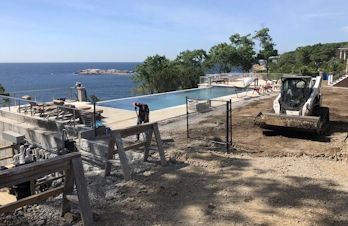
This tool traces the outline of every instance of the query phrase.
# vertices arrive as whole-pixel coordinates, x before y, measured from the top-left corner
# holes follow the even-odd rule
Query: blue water
[[[76,82],[81,82],[86,88],[88,97],[94,93],[99,99],[106,100],[129,97],[133,96],[131,89],[137,85],[130,79],[132,75],[78,75],[74,72],[81,70],[90,68],[128,70],[135,70],[137,65],[142,64],[141,62],[127,63],[115,62],[117,63],[0,63],[0,84],[2,84],[6,92],[11,92],[27,90],[49,89],[56,88],[61,88],[61,90],[56,90],[54,94],[55,98],[64,97],[68,98],[68,88],[74,86]],[[49,91],[43,92],[37,94],[37,101],[52,101],[52,93]],[[24,95],[34,96],[33,92],[29,91],[27,92],[19,93],[15,96],[20,97]]]
[[[108,106],[125,109],[133,110],[131,102],[143,102],[148,104],[151,110],[156,110],[183,104],[185,104],[186,96],[191,97],[204,98],[208,99],[233,94],[234,90],[230,88],[198,89],[182,92],[167,93],[162,95],[152,95],[139,97],[135,97],[132,93],[132,88],[138,86],[131,79],[132,75],[78,75],[74,72],[90,68],[105,69],[113,69],[133,71],[141,62],[128,63],[117,62],[113,63],[0,63],[0,83],[4,87],[6,92],[12,92],[11,96],[21,97],[25,95],[29,95],[37,101],[43,102],[50,101],[57,98],[69,98],[69,87],[73,87],[76,82],[81,82],[86,88],[88,97],[93,94],[103,101],[133,97],[134,99],[123,100],[115,102],[103,103]],[[41,90],[46,88],[46,91],[35,92],[32,90]],[[72,93],[72,98],[75,98],[75,93]],[[59,90],[51,91],[55,88]]]
[[[194,89],[183,91],[170,92],[162,94],[153,95],[149,95],[124,99],[110,102],[98,103],[99,106],[104,106],[122,109],[127,110],[134,110],[134,107],[132,105],[133,102],[138,102],[145,103],[149,105],[150,110],[157,110],[171,107],[186,104],[186,97],[190,98],[209,99],[230,95],[235,93],[234,88],[230,87],[213,87],[211,88],[206,88]]]

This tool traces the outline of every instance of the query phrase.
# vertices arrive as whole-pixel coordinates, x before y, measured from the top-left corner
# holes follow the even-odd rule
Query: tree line
[[[269,28],[262,28],[261,30],[255,31],[254,35],[249,34],[242,36],[237,33],[229,37],[229,43],[221,43],[210,48],[209,53],[202,49],[192,51],[188,50],[181,52],[174,60],[170,60],[164,56],[155,55],[147,57],[143,64],[137,66],[135,71],[136,75],[132,76],[132,80],[139,85],[133,89],[133,94],[144,94],[159,93],[185,89],[196,88],[199,82],[200,76],[204,76],[206,72],[213,71],[220,73],[227,73],[231,72],[233,68],[237,68],[242,72],[249,72],[256,61],[264,60],[267,70],[272,56],[277,56],[278,52],[275,48],[275,44],[269,34]],[[257,53],[255,50],[255,42],[259,45],[260,49]]]
[[[343,47],[348,47],[348,42],[341,42],[339,43],[317,44],[310,46],[299,47],[294,51],[287,52],[281,55],[276,62],[272,62],[271,69],[272,72],[286,73],[307,75],[312,76],[316,76],[321,71],[325,73],[332,74],[341,74],[345,73],[346,63],[343,59],[339,59],[339,53],[338,48]]]
[[[135,94],[151,94],[192,88],[196,88],[199,82],[200,76],[204,76],[207,72],[224,73],[230,73],[232,69],[237,68],[244,73],[250,72],[253,65],[262,62],[266,71],[266,76],[270,73],[284,73],[317,76],[320,72],[337,74],[344,73],[346,65],[344,60],[339,58],[338,47],[348,47],[348,42],[321,44],[321,43],[311,46],[298,47],[295,51],[287,52],[279,56],[276,48],[268,28],[264,28],[254,32],[254,35],[249,34],[242,36],[237,33],[229,37],[229,42],[218,44],[210,48],[209,53],[202,49],[192,51],[188,50],[181,52],[174,60],[170,60],[164,56],[158,55],[147,57],[143,64],[136,67],[136,74],[131,79],[139,85],[131,91]]]

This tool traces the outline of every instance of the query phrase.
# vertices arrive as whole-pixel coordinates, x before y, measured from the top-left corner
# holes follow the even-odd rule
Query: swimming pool
[[[209,99],[230,95],[235,94],[235,91],[233,87],[225,87],[215,86],[208,88],[200,88],[181,91],[169,92],[165,93],[148,95],[128,98],[106,101],[98,102],[97,105],[99,106],[103,106],[122,109],[127,110],[134,110],[134,107],[132,105],[133,102],[138,102],[148,104],[150,110],[158,110],[162,109],[176,106],[186,104],[186,97],[192,98]]]

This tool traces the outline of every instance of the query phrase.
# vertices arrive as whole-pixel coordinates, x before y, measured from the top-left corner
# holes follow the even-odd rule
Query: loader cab
[[[295,111],[300,111],[300,110],[306,102],[308,99],[311,93],[311,86],[312,88],[311,79],[313,79],[309,76],[287,76],[282,78],[281,102],[281,112],[285,112],[286,110]]]

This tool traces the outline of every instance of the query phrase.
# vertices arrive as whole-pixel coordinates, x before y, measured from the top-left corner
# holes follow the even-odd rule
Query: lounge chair
[[[263,92],[273,91],[273,86],[271,84],[267,84],[262,86]]]
[[[253,93],[252,93],[253,95],[255,91],[256,92],[261,95],[261,92],[260,92],[262,88],[261,86],[257,86],[253,88]]]
[[[249,88],[250,84],[248,84],[244,86],[233,86],[236,94],[239,99],[239,97],[243,97],[247,96],[247,91]],[[238,96],[238,92],[240,93],[244,92],[244,95],[242,96]]]

